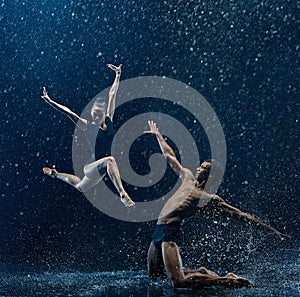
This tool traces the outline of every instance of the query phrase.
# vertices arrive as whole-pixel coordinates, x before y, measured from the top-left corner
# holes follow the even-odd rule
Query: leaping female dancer
[[[43,89],[42,99],[56,109],[60,110],[65,114],[81,129],[87,134],[95,132],[97,133],[97,143],[100,142],[100,146],[96,145],[95,155],[92,161],[85,165],[83,169],[84,177],[81,179],[77,176],[65,173],[62,173],[53,168],[44,167],[43,170],[44,174],[63,181],[69,184],[81,192],[85,192],[100,182],[107,173],[119,193],[121,201],[126,207],[131,207],[135,205],[123,187],[118,167],[114,158],[111,154],[111,146],[115,133],[113,125],[113,117],[115,109],[115,103],[116,95],[118,90],[122,63],[118,67],[111,64],[106,65],[115,72],[115,78],[112,86],[110,90],[107,104],[96,99],[91,109],[91,115],[92,121],[80,117],[67,107],[56,102],[48,96],[45,86]]]

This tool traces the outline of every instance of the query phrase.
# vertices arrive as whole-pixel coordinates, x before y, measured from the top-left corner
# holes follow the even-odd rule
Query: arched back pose
[[[83,167],[84,177],[81,179],[74,175],[58,172],[56,169],[47,167],[43,168],[43,173],[51,177],[59,179],[71,185],[79,191],[84,192],[99,183],[107,173],[115,186],[120,195],[121,201],[126,207],[131,207],[135,205],[125,190],[122,184],[117,164],[113,156],[111,156],[111,146],[115,133],[112,120],[114,115],[116,94],[117,94],[121,72],[121,64],[117,67],[111,64],[106,65],[115,72],[115,78],[109,93],[109,98],[107,104],[96,100],[91,109],[91,115],[92,121],[82,118],[65,106],[58,103],[51,99],[48,95],[45,86],[43,89],[42,99],[56,109],[60,110],[65,114],[80,128],[87,134],[95,132],[96,128],[97,140],[95,153],[96,157],[92,156],[94,159]],[[99,148],[97,145],[99,143]]]
[[[254,222],[260,227],[271,232],[277,236],[282,240],[284,235],[272,227],[230,205],[218,196],[205,192],[204,189],[209,177],[213,179],[215,178],[210,171],[215,161],[211,160],[205,161],[197,168],[195,177],[189,169],[182,166],[177,159],[173,150],[167,143],[153,121],[149,121],[150,130],[144,132],[153,134],[156,136],[162,152],[167,161],[176,174],[180,177],[182,183],[178,190],[166,202],[159,215],[155,231],[148,252],[148,272],[150,277],[154,278],[162,276],[166,274],[173,287],[182,288],[200,288],[218,285],[229,287],[243,287],[252,286],[248,279],[236,276],[232,272],[222,276],[204,267],[197,271],[188,270],[184,270],[178,246],[180,244],[182,235],[181,224],[182,220],[189,218],[196,214],[203,209],[208,207],[216,211],[220,211],[228,216],[233,216]],[[200,200],[204,206],[202,208],[198,206]]]

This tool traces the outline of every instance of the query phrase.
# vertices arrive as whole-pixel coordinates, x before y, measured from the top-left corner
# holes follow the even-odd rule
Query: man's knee
[[[182,277],[169,277],[169,280],[172,286],[172,287],[177,288],[183,288],[185,287],[184,282],[184,278]]]

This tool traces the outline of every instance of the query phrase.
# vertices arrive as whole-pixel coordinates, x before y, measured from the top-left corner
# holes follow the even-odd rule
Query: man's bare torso
[[[195,178],[191,171],[187,169],[183,169],[182,176],[181,175],[182,183],[180,187],[175,193],[172,197],[170,197],[164,206],[159,216],[157,224],[167,224],[189,218],[190,217],[197,212],[198,208],[199,200],[201,205],[205,205],[212,199],[212,195],[204,191],[202,187],[197,187],[196,184]]]

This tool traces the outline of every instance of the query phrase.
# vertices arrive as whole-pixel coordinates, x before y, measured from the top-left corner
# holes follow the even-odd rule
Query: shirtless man
[[[181,186],[171,198],[165,204],[159,216],[153,238],[148,251],[148,269],[149,277],[154,278],[166,275],[174,288],[200,288],[219,285],[227,287],[249,287],[253,286],[248,279],[237,276],[231,273],[221,276],[214,272],[202,267],[198,271],[192,270],[184,270],[178,246],[181,240],[181,230],[180,226],[182,221],[196,214],[199,209],[198,205],[199,201],[207,207],[211,207],[224,213],[255,222],[259,226],[275,234],[282,240],[284,235],[272,227],[261,222],[253,216],[243,212],[227,203],[217,195],[210,194],[204,191],[205,186],[209,177],[214,178],[210,173],[211,166],[214,166],[214,161],[204,161],[197,169],[195,177],[190,170],[183,167],[176,158],[174,151],[166,142],[153,121],[148,121],[150,131],[145,131],[145,133],[155,134],[164,156],[171,167],[180,178],[182,182]]]

